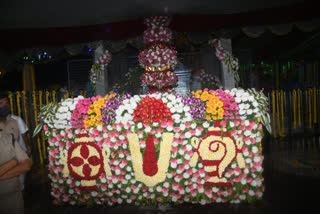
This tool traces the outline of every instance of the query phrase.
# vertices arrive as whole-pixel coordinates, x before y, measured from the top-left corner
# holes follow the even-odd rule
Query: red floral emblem
[[[104,170],[103,159],[101,148],[93,142],[80,142],[72,145],[68,152],[68,167],[71,174],[77,179],[81,181],[93,181],[97,179]],[[91,186],[81,186],[81,190],[93,190],[97,188],[95,184]],[[82,134],[81,138],[84,135]]]

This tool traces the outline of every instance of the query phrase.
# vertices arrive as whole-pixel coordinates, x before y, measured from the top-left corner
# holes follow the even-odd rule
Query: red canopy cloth
[[[100,40],[119,40],[134,37],[141,35],[146,28],[142,19],[137,20],[123,21],[120,22],[101,24],[89,26],[69,27],[41,29],[16,29],[0,30],[0,49],[11,50],[43,46],[61,46],[74,43],[81,43]],[[289,6],[263,9],[244,13],[217,15],[201,15],[197,14],[191,15],[173,15],[171,23],[169,27],[174,31],[179,32],[209,32],[219,28],[236,27],[241,27],[249,25],[260,25],[286,23],[320,17],[320,13],[318,12],[318,8],[309,1],[299,3]]]

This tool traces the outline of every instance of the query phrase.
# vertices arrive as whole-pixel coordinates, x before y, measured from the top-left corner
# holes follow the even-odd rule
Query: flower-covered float
[[[262,172],[263,154],[262,156],[261,142],[263,135],[263,124],[270,132],[270,120],[267,110],[268,100],[261,91],[237,89],[227,90],[218,89],[214,90],[204,89],[182,96],[171,90],[176,78],[172,70],[177,63],[176,52],[171,48],[166,47],[171,38],[171,31],[166,28],[169,21],[168,17],[152,17],[145,20],[149,27],[144,36],[146,44],[151,48],[143,51],[139,57],[140,64],[145,68],[143,83],[149,87],[149,93],[142,95],[135,95],[110,93],[104,96],[70,98],[57,103],[52,103],[44,107],[40,114],[41,122],[35,131],[36,135],[42,128],[48,141],[49,167],[49,177],[51,181],[51,192],[54,204],[87,205],[98,205],[134,204],[141,205],[165,203],[197,203],[204,204],[226,202],[234,203],[251,202],[261,198],[264,190]],[[165,31],[168,35],[164,36]]]
[[[48,140],[49,166],[49,177],[51,181],[51,194],[54,199],[53,204],[92,205],[136,204],[141,205],[163,203],[195,203],[206,204],[218,202],[229,202],[233,203],[250,202],[261,199],[264,190],[262,172],[263,157],[261,147],[261,142],[263,135],[263,125],[270,130],[269,117],[266,110],[267,100],[263,93],[252,90],[235,89],[229,90],[210,90],[204,89],[185,96],[167,93],[157,93],[135,96],[115,94],[85,98],[80,96],[73,99],[69,98],[58,103],[52,103],[44,108],[40,115],[42,121],[36,131],[43,129]]]

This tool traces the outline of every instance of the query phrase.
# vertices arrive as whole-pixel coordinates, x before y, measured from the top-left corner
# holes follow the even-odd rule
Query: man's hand
[[[15,159],[12,159],[1,165],[0,166],[0,177],[7,173],[7,172],[15,167],[19,164],[18,160],[14,158]]]
[[[31,167],[30,162],[28,159],[26,160],[24,160],[19,163],[14,167],[10,169],[2,175],[0,175],[0,180],[9,179],[20,175],[30,170]]]

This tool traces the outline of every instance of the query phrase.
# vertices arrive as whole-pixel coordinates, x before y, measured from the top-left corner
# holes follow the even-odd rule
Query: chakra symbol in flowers
[[[226,169],[236,158],[240,168],[244,168],[245,164],[244,159],[241,153],[241,150],[243,143],[242,141],[235,141],[228,132],[224,131],[220,128],[220,124],[217,120],[214,125],[214,128],[209,129],[206,136],[201,139],[196,138],[192,138],[192,144],[194,148],[194,154],[191,160],[190,165],[191,167],[195,167],[199,157],[205,170],[210,178],[206,181],[205,186],[230,186],[233,184],[225,179],[223,176]]]
[[[103,157],[101,149],[93,142],[78,142],[71,146],[68,152],[68,167],[71,174],[77,179],[81,181],[81,190],[93,190],[97,188],[95,180],[100,176],[104,169],[103,161]],[[86,137],[84,139],[91,139]],[[81,137],[80,140],[81,141]]]

